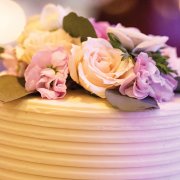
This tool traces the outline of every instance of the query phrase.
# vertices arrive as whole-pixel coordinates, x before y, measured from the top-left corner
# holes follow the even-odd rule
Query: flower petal
[[[164,47],[166,42],[167,42],[168,38],[169,37],[164,36],[160,37],[156,36],[151,36],[151,39],[145,41],[141,43],[133,49],[133,52],[148,51],[156,52],[158,50],[162,47]]]
[[[82,59],[83,57],[82,50],[80,46],[74,45],[73,44],[71,51],[71,58],[69,60],[68,65],[71,78],[77,83],[79,83],[78,67],[78,65]]]
[[[79,75],[79,80],[81,85],[87,90],[92,93],[97,95],[98,96],[102,98],[105,98],[105,92],[106,88],[100,87],[95,85],[88,81],[82,67],[82,66],[81,62],[78,67]]]

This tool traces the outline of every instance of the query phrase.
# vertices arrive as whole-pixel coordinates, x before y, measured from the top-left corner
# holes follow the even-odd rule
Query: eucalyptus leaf
[[[175,91],[175,92],[180,93],[180,77],[177,77],[176,79],[178,83],[177,87]]]
[[[68,15],[64,17],[63,24],[63,29],[67,32],[73,37],[80,37],[81,39],[81,41],[83,41],[87,40],[88,37],[97,38],[97,36],[93,26],[88,19],[77,15],[76,13],[72,12],[68,14]]]
[[[133,98],[131,98],[127,96],[121,95],[117,89],[107,89],[105,93],[106,97],[110,104],[115,107],[118,108],[123,111],[133,112],[136,111],[142,111],[142,110],[155,108],[159,109],[159,107],[157,103],[153,98],[149,97],[146,98],[141,100]]]
[[[24,85],[25,83],[24,78],[18,78],[14,76],[8,75],[2,75],[4,76],[0,76],[0,101],[4,102],[8,102],[18,99],[27,95],[30,94],[30,93],[25,90]]]

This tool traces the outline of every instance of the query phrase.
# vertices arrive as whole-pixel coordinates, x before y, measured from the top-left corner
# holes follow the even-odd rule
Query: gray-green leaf
[[[127,97],[129,96],[124,96],[119,93],[117,89],[112,89],[114,90],[108,89],[105,94],[107,99],[112,106],[113,106],[120,109],[120,110],[125,111],[132,112],[137,111],[141,111],[146,109],[159,108],[158,104],[157,103],[153,98],[149,97],[148,97],[144,99],[140,100],[133,98]]]
[[[18,99],[27,95],[30,94],[30,93],[25,90],[24,85],[24,79],[22,78],[18,78],[14,76],[8,75],[2,75],[4,76],[0,76],[0,101],[4,102],[8,102]]]
[[[88,37],[97,38],[97,36],[93,26],[88,19],[77,15],[76,13],[72,12],[68,14],[68,15],[64,17],[63,24],[63,29],[67,32],[73,37],[80,37],[81,39],[81,41],[83,41],[87,40]]]

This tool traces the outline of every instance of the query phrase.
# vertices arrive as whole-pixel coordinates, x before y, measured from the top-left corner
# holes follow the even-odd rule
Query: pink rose
[[[25,78],[26,82],[25,86],[27,91],[32,91],[30,92],[36,91],[40,92],[42,98],[55,99],[61,98],[65,96],[66,92],[66,81],[68,74],[68,56],[66,52],[63,48],[58,48],[56,49],[48,49],[40,51],[34,55],[31,62],[27,68],[25,72]]]
[[[121,94],[126,95],[139,99],[143,99],[149,96],[153,97],[155,99],[159,102],[165,101],[169,101],[173,96],[174,94],[173,92],[177,85],[177,83],[173,77],[169,75],[162,75],[156,66],[154,60],[153,62],[152,58],[148,57],[148,54],[144,53],[140,53],[137,58],[137,60],[134,69],[134,75],[125,80],[123,84],[121,85],[119,90]]]
[[[94,28],[96,32],[98,38],[102,38],[107,40],[108,39],[107,30],[110,25],[109,23],[105,21],[97,22],[94,20],[96,19],[90,18],[90,21]]]

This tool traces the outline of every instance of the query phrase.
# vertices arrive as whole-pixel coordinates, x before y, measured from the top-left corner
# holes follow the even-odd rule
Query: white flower
[[[115,27],[109,27],[108,29],[108,33],[113,33],[120,41],[124,47],[130,50],[133,50],[133,52],[138,52],[143,51],[147,52],[148,51],[152,51],[154,52],[165,46],[166,41],[167,43],[168,37],[166,36],[160,36],[146,35],[140,32],[137,28],[132,28],[134,27],[127,28],[123,26],[120,24],[119,24]]]
[[[57,6],[53,4],[49,4],[44,7],[40,17],[40,21],[42,26],[45,30],[50,30],[48,31],[55,30],[62,27],[63,20],[64,16],[66,16],[70,11],[70,9],[68,8],[63,8],[62,6],[58,5]]]

